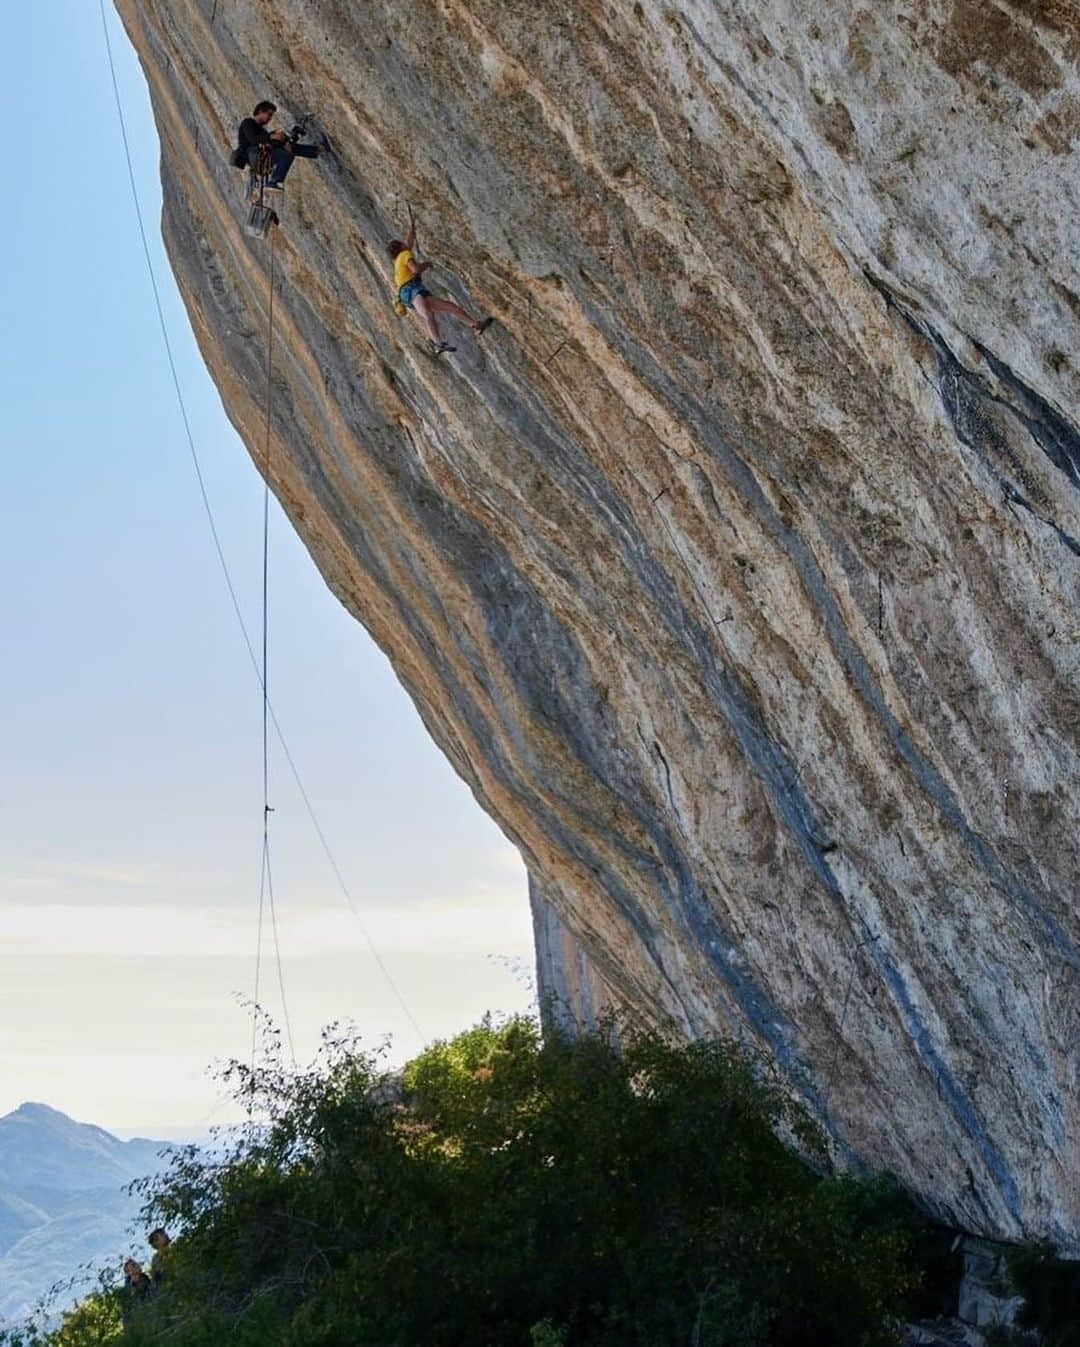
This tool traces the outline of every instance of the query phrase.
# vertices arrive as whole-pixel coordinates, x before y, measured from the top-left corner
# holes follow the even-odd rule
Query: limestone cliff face
[[[118,0],[145,66],[164,143],[165,236],[203,352],[241,435],[260,456],[268,246],[242,236],[241,177],[225,164],[237,119],[264,95],[330,133],[335,158],[294,170],[279,236],[272,486],[335,592],[388,653],[438,743],[525,856],[533,876],[544,979],[584,1018],[613,1002],[692,1034],[733,1030],[771,1053],[833,1135],[839,1158],[892,1168],[941,1216],[983,1235],[1051,1239],[1080,1255],[1077,580],[1080,569],[1077,242],[1080,21],[1072,0],[753,0],[415,0]],[[418,206],[435,286],[498,317],[481,347],[459,331],[459,354],[434,362],[414,322],[393,315],[384,242],[402,230],[406,197]]]

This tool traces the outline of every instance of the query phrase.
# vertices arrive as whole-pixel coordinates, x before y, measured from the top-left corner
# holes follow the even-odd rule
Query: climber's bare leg
[[[428,297],[427,301],[435,313],[444,313],[456,317],[475,330],[479,328],[482,320],[474,317],[454,301],[433,297]]]
[[[421,319],[431,340],[438,345],[441,341],[441,337],[435,314],[437,307],[443,302],[426,295],[419,295],[413,301],[412,307]]]

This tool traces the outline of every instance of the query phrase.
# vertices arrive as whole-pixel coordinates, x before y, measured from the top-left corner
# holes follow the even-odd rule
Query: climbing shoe
[[[442,341],[437,343],[433,342],[432,345],[433,354],[437,356],[446,353],[455,352],[457,348],[446,341]]]
[[[282,192],[285,190],[283,183],[273,182],[267,182],[265,185],[265,191]]]
[[[493,317],[487,316],[480,321],[476,326],[474,330],[477,336],[481,336],[491,326],[494,321]]]

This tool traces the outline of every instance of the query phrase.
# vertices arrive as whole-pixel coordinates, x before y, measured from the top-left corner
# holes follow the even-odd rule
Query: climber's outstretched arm
[[[408,206],[409,213],[410,229],[403,247],[413,255],[417,246],[417,222],[411,205]],[[426,271],[430,269],[433,264],[428,261],[419,261],[415,256],[411,256],[407,264],[408,275],[414,279],[419,277]]]

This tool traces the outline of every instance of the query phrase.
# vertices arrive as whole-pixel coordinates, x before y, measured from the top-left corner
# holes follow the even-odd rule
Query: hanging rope
[[[265,420],[263,468],[262,567],[262,744],[264,831],[268,831],[268,820],[271,809],[269,801],[269,751],[268,742],[269,688],[268,646],[269,636],[269,522],[272,433],[272,392],[274,321],[275,265],[274,235],[272,230],[269,241],[269,286],[265,405]]]
[[[278,985],[291,1060],[296,1065],[295,1049],[286,996],[274,897],[271,857],[270,816],[273,811],[270,801],[269,706],[270,671],[269,662],[269,538],[274,334],[274,302],[276,285],[274,235],[272,231],[269,237],[267,341],[263,470],[261,649],[262,724],[261,729],[263,803],[262,816],[262,856],[258,904],[255,979],[255,1005],[259,1006],[264,912],[269,907]],[[253,1024],[253,1073],[255,1062],[256,1036]]]
[[[233,612],[251,664],[264,696],[264,745],[267,739],[265,728],[267,719],[273,728],[294,782],[343,900],[357,922],[367,946],[380,972],[421,1044],[426,1041],[425,1035],[378,949],[349,888],[323,829],[270,699],[263,672],[246,624],[226,558],[209,496],[178,373],[137,186],[104,0],[98,0],[105,48],[133,206],[165,353],[203,508]],[[270,902],[275,944],[277,940],[276,919],[273,909],[272,877],[268,864],[264,871]],[[261,941],[257,961],[257,977],[261,972]],[[268,519],[269,502],[264,499],[264,519]],[[264,819],[267,801],[264,791]],[[271,369],[268,357],[268,384]]]

